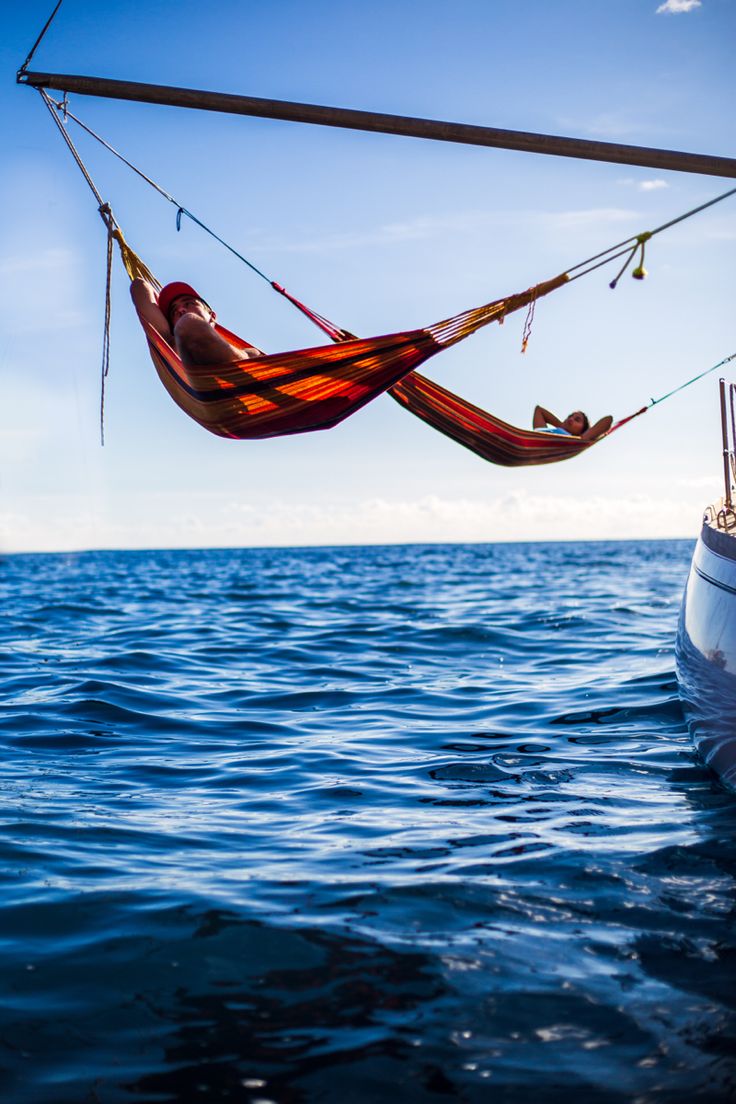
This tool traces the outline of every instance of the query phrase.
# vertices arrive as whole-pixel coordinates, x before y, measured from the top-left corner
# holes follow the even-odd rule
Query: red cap
[[[166,317],[168,319],[169,310],[174,300],[182,296],[188,296],[202,300],[201,297],[197,291],[187,283],[181,282],[172,282],[163,287],[159,293],[158,298],[158,306]]]

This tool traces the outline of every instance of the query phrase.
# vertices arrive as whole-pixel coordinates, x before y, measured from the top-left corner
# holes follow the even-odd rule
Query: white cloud
[[[637,186],[640,191],[648,192],[668,188],[669,186],[665,180],[661,179],[653,179],[649,180],[640,181]]]
[[[499,210],[492,212],[473,210],[433,216],[420,215],[404,222],[388,223],[359,232],[348,232],[322,236],[318,239],[306,238],[302,240],[271,238],[251,242],[250,251],[253,255],[281,253],[323,253],[341,250],[372,247],[383,248],[406,242],[422,241],[454,234],[476,235],[479,229],[502,225],[507,228],[515,224],[527,226],[534,221],[546,227],[568,229],[573,226],[619,223],[638,217],[635,211],[618,208],[592,208],[585,210],[560,211],[528,210],[513,211]],[[654,182],[654,188],[667,185]]]
[[[544,216],[545,222],[565,229],[621,223],[634,221],[639,217],[637,212],[623,208],[592,208],[578,210],[553,213]]]
[[[648,192],[669,188],[668,182],[660,178],[656,178],[644,180],[631,177],[621,178],[618,182],[622,186],[634,188],[639,191]]]
[[[403,222],[389,223],[361,232],[348,232],[321,236],[317,239],[307,239],[300,241],[269,238],[251,244],[251,252],[269,254],[275,251],[297,253],[318,253],[337,250],[373,247],[383,247],[402,242],[424,240],[453,233],[464,233],[475,232],[479,226],[496,225],[503,217],[501,212],[466,211],[436,216],[419,216]]]
[[[702,5],[700,0],[665,0],[656,10],[656,14],[673,14],[686,13],[696,9]]]
[[[562,131],[573,133],[586,133],[600,138],[621,139],[641,133],[642,124],[640,119],[634,119],[622,112],[612,111],[601,113],[591,118],[571,117],[567,116],[558,118],[558,125]]]

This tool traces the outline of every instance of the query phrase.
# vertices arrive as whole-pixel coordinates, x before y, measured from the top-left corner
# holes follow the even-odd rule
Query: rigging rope
[[[43,88],[40,92],[54,122],[67,145],[98,203],[98,209],[104,205],[104,200],[95,185],[83,161],[59,116],[56,111],[61,109],[67,117],[64,103],[53,100]]]
[[[131,162],[122,154],[69,110],[66,101],[58,101],[49,96],[45,89],[39,89],[48,106],[53,111],[52,105],[67,118],[71,118],[77,125],[117,158],[165,199],[177,208],[176,223],[177,230],[181,229],[181,216],[184,215],[217,241],[299,310],[334,340],[348,339],[353,335],[334,324],[289,293],[285,287],[270,277],[214,231],[154,180]],[[82,163],[78,153],[75,149],[73,154],[82,168]],[[70,140],[64,131],[67,142],[71,145]],[[85,175],[89,181],[87,170],[83,168]]]
[[[641,248],[642,273],[643,268],[644,245],[651,238],[658,234],[716,204],[736,193],[736,186],[719,195],[687,211],[652,230],[635,235],[567,270],[569,275],[579,269],[585,269],[569,277],[573,280],[598,268],[600,264],[591,265],[595,261],[610,254],[607,259],[599,263],[604,264],[626,253],[629,246],[633,244],[627,261],[614,280],[609,286],[613,289],[638,249]],[[592,267],[584,268],[587,264]]]
[[[649,403],[633,413],[617,421],[609,430],[607,436],[642,414],[703,378],[718,369],[736,359],[736,352],[724,358],[719,362],[681,384],[658,398],[651,398]]]
[[[58,0],[57,4],[48,19],[37,38],[24,62],[17,73],[18,80],[24,74],[36,50],[49,28],[61,5],[62,0]]]
[[[41,94],[52,117],[93,194],[97,202],[99,212],[108,229],[107,240],[105,300],[103,332],[100,403],[100,442],[104,447],[104,427],[105,383],[109,373],[110,359],[111,288],[112,284],[113,249],[113,240],[116,224],[110,206],[104,201],[75,146],[53,106],[54,102],[43,89]]]
[[[657,399],[651,399],[647,409],[660,403],[704,377],[719,368],[736,359],[736,352],[724,358],[716,364],[695,376],[685,382]]]

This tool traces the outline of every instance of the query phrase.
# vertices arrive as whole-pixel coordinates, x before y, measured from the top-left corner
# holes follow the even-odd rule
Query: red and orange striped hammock
[[[499,321],[568,282],[564,273],[525,291],[472,309],[427,327],[363,340],[331,326],[324,326],[334,337],[334,344],[240,360],[222,365],[185,366],[173,348],[148,324],[142,321],[154,365],[163,384],[174,402],[201,426],[216,435],[233,439],[258,439],[331,428],[386,391],[407,410],[488,461],[508,466],[549,463],[575,456],[593,443],[557,434],[523,430],[509,425],[418,374],[414,369],[434,355],[494,321]],[[142,276],[159,288],[157,280],[116,230],[115,234],[129,277]],[[237,350],[246,343],[218,324],[215,330]]]
[[[465,400],[416,372],[412,372],[387,392],[402,406],[432,427],[487,461],[501,466],[514,467],[547,464],[571,458],[589,449],[599,438],[588,440],[564,434],[516,427]]]

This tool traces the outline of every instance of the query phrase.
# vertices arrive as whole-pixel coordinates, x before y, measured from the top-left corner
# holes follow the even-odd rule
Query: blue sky
[[[720,494],[720,447],[716,376],[662,405],[582,458],[553,467],[512,471],[485,464],[381,398],[333,431],[263,442],[222,442],[186,419],[165,394],[149,360],[120,266],[116,269],[105,449],[99,448],[97,412],[104,281],[104,232],[91,195],[34,91],[14,85],[14,75],[53,5],[31,1],[6,13],[0,55],[5,154],[0,182],[0,372],[4,399],[0,416],[0,547],[6,551],[136,547],[694,536],[703,506]],[[111,11],[85,0],[65,0],[31,68],[220,90],[730,156],[734,149],[732,53],[736,16],[733,0],[599,0],[500,0],[236,3],[147,5],[117,0]],[[361,335],[419,326],[529,285],[727,189],[728,180],[72,96],[72,109],[270,275],[329,317]],[[563,415],[575,407],[622,416],[736,350],[733,313],[736,200],[731,200],[655,239],[647,249],[648,279],[609,289],[606,269],[540,302],[528,353],[519,355],[523,315],[484,331],[428,364],[428,375],[513,422],[528,424],[536,401]],[[79,146],[129,239],[163,280],[188,279],[215,306],[222,322],[270,352],[315,343],[315,330],[257,278],[189,223],[176,233],[174,209],[81,135]]]

